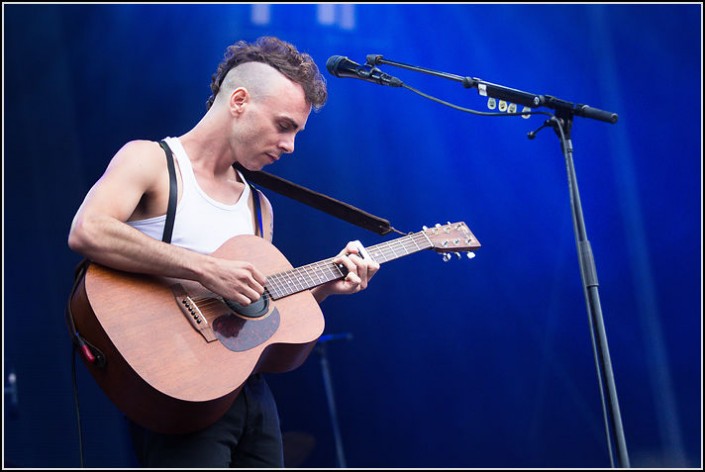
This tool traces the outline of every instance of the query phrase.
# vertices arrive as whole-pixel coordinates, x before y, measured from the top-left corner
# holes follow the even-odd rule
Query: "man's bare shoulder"
[[[142,140],[133,140],[126,142],[117,152],[112,159],[110,167],[120,167],[131,168],[144,171],[153,172],[166,167],[165,152],[156,141]]]
[[[146,140],[132,140],[125,143],[112,158],[105,173],[104,178],[111,180],[116,179],[124,181],[126,179],[145,191],[155,185],[167,171],[166,161],[164,152],[157,142]]]
[[[164,152],[157,142],[148,140],[132,140],[127,142],[120,148],[115,156],[149,157],[164,156]]]

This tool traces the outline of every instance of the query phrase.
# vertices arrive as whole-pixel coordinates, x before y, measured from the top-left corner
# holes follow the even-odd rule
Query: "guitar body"
[[[285,372],[295,369],[305,361],[324,329],[323,314],[309,289],[346,276],[332,258],[293,269],[283,254],[272,245],[259,237],[244,235],[227,240],[213,255],[224,259],[249,261],[267,276],[265,296],[246,308],[222,300],[194,281],[127,273],[91,263],[71,295],[69,313],[76,330],[91,347],[90,352],[102,354],[97,363],[83,357],[89,371],[110,399],[133,421],[151,430],[164,433],[186,433],[205,428],[219,419],[232,404],[249,376],[259,372]],[[432,249],[446,256],[477,250],[481,245],[464,222],[439,225],[367,248],[364,254],[380,264],[426,249]]]
[[[205,428],[219,419],[232,404],[249,375],[260,372],[285,372],[295,369],[305,361],[324,328],[323,314],[310,291],[306,290],[269,302],[265,314],[256,317],[239,315],[199,284],[189,281],[121,272],[92,263],[72,296],[70,304],[76,328],[87,341],[103,353],[106,361],[104,367],[86,361],[88,369],[109,398],[133,421],[151,430],[166,433],[185,433]],[[289,262],[274,246],[259,237],[243,235],[230,239],[212,255],[220,258],[249,261],[266,275],[291,269]],[[221,326],[215,337],[203,335],[181,305],[184,297],[194,301],[202,320],[211,327]]]

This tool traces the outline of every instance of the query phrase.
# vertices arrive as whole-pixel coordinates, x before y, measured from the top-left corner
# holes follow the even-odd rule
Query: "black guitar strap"
[[[248,180],[288,197],[325,212],[331,215],[381,235],[385,235],[393,230],[389,221],[370,214],[353,206],[271,174],[261,171],[250,171],[238,164],[233,165],[242,172]]]
[[[159,143],[165,152],[166,156],[169,175],[169,190],[168,207],[162,241],[170,244],[172,235],[178,194],[177,187],[177,182],[172,152],[166,142],[162,140]]]
[[[80,282],[84,277],[90,263],[90,259],[83,258],[76,267],[74,275],[74,281],[65,310],[65,316],[69,333],[71,336],[74,350],[78,350],[84,359],[88,362],[102,368],[106,363],[106,356],[95,346],[82,337],[76,328],[72,311],[71,310],[71,301]]]

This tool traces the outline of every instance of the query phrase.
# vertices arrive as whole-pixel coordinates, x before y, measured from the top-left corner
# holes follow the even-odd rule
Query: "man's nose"
[[[292,136],[285,137],[281,140],[279,145],[281,149],[282,149],[284,153],[293,153],[295,147],[294,140],[295,142],[295,138],[292,134]]]

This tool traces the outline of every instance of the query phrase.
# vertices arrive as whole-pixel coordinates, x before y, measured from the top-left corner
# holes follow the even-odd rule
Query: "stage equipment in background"
[[[327,351],[327,345],[333,341],[343,340],[350,341],[353,337],[351,333],[344,333],[342,334],[327,334],[320,337],[316,345],[316,351],[319,355],[327,401],[335,441],[336,453],[336,460],[338,468],[347,468],[344,452],[342,437],[339,426],[337,411]]]
[[[315,448],[316,444],[316,440],[314,436],[309,433],[301,431],[288,431],[282,433],[283,446],[284,464],[284,468],[301,468]]]
[[[582,281],[588,314],[604,417],[609,457],[612,467],[629,467],[629,460],[609,352],[599,296],[596,266],[586,231],[573,159],[573,149],[571,134],[574,117],[578,116],[614,124],[619,119],[616,113],[559,99],[553,96],[536,94],[492,83],[476,78],[442,72],[389,60],[378,54],[368,54],[364,67],[343,56],[331,56],[327,62],[327,68],[331,75],[341,78],[355,78],[379,84],[405,88],[426,98],[458,110],[481,116],[520,116],[527,119],[534,115],[545,115],[549,117],[539,128],[528,133],[527,137],[532,140],[542,128],[552,127],[559,138],[566,164],[572,217]],[[458,106],[431,96],[409,86],[398,78],[390,76],[377,68],[381,63],[460,82],[465,88],[476,89],[481,96],[488,97],[487,107],[493,111],[496,107],[500,112],[483,112]],[[548,108],[555,112],[533,111],[538,108]],[[518,105],[524,106],[519,112]]]

